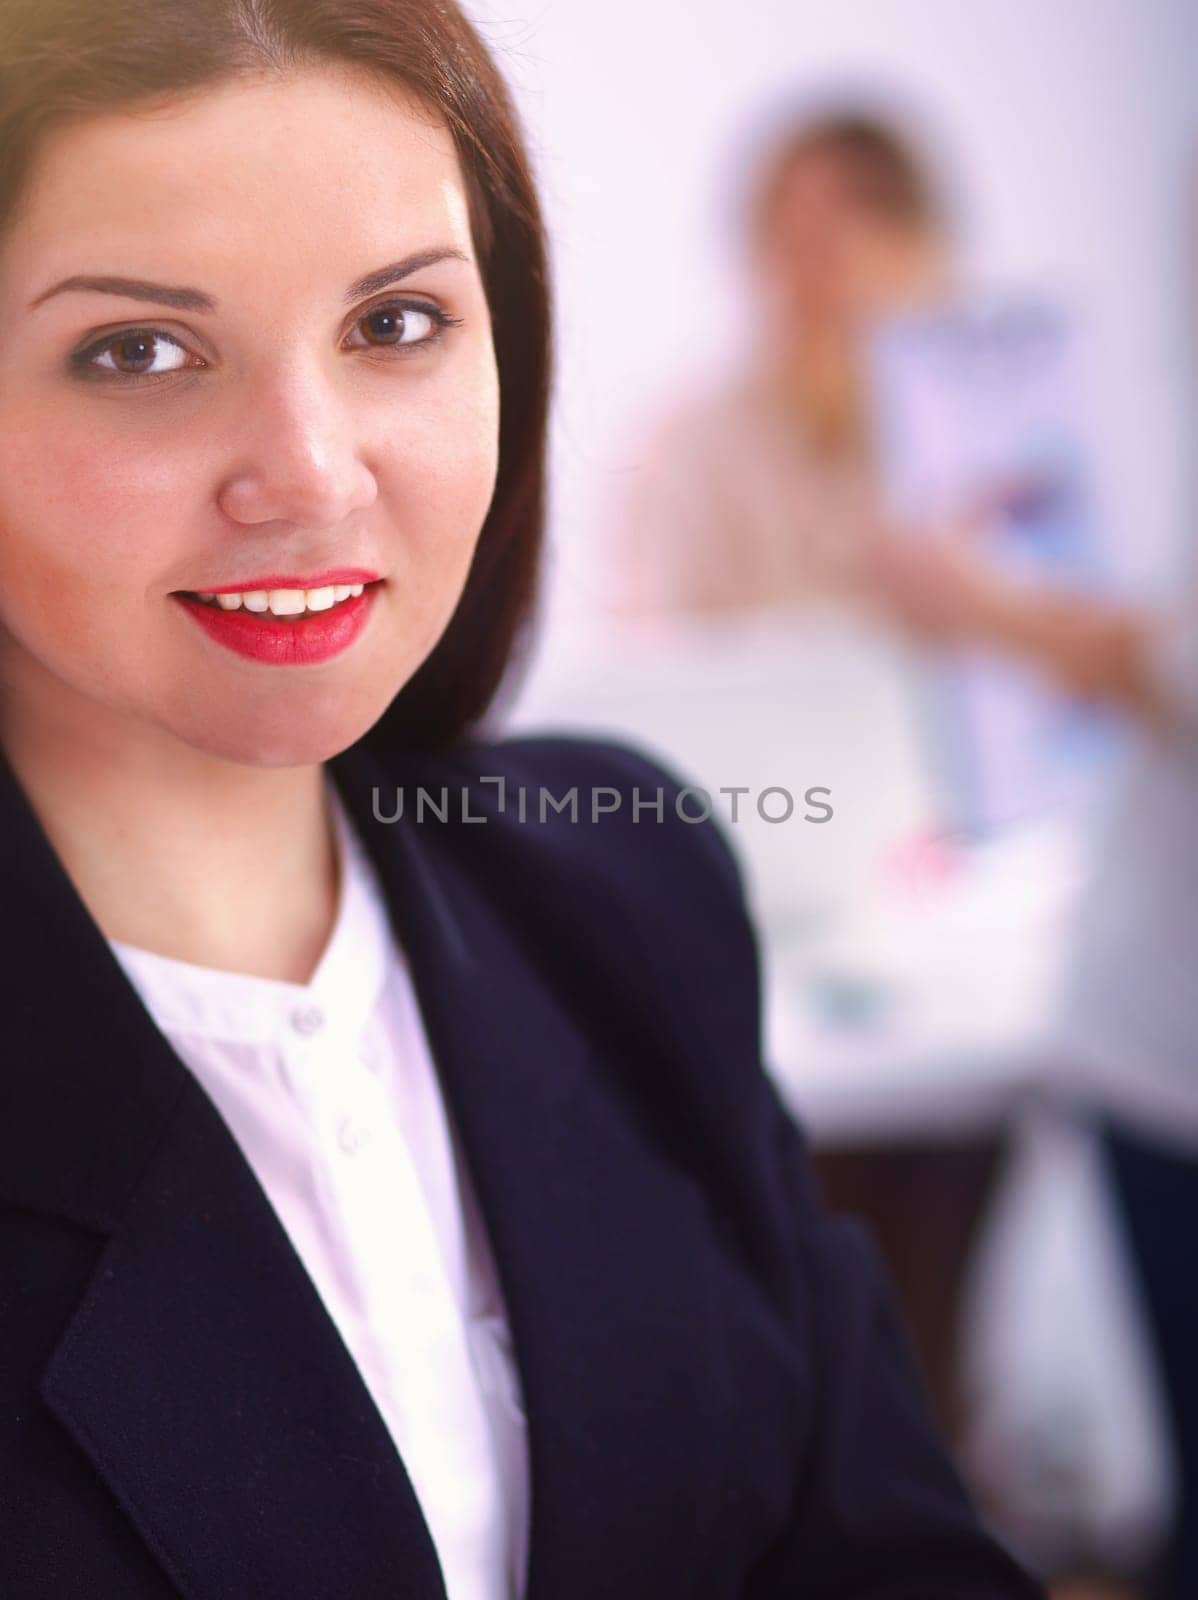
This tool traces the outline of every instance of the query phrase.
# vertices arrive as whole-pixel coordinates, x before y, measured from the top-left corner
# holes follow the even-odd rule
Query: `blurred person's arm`
[[[1114,703],[1147,723],[1163,726],[1198,720],[1198,677],[1189,670],[1198,648],[1198,617],[1164,612],[1125,601],[1040,584],[999,571],[959,537],[895,533],[878,540],[872,552],[871,588],[887,614],[920,638],[945,645],[971,645],[1011,655],[1049,676],[1063,691],[1085,699]]]

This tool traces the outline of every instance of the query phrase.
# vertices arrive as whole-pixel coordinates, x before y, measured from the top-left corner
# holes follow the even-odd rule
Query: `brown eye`
[[[445,314],[432,307],[411,304],[390,303],[373,308],[360,319],[357,326],[363,333],[366,347],[381,348],[418,345],[432,342],[451,321]]]
[[[91,352],[91,364],[103,370],[115,371],[128,376],[156,375],[160,373],[176,370],[186,363],[187,353],[178,342],[161,333],[132,331],[114,337]]]

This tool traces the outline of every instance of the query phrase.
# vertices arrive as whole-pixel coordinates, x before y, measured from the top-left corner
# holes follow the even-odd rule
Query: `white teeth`
[[[307,590],[286,589],[217,594],[198,592],[196,597],[205,603],[230,612],[241,608],[260,614],[268,612],[277,616],[295,617],[310,612],[324,611],[349,598],[363,594],[365,584],[329,585]]]

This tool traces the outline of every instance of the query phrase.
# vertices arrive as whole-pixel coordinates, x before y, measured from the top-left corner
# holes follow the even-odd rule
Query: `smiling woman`
[[[456,8],[432,0],[3,0],[0,33],[0,966],[6,1021],[0,1076],[0,1592],[16,1596],[557,1600],[1030,1595],[1031,1585],[981,1531],[926,1422],[885,1289],[857,1232],[822,1215],[803,1143],[761,1069],[755,948],[732,855],[712,823],[684,818],[674,778],[625,748],[557,738],[484,742],[477,732],[530,613],[539,556],[549,336],[543,237],[523,146],[497,68]],[[382,820],[374,796],[404,783],[462,798],[432,823]],[[601,814],[512,815],[507,786],[606,794]],[[656,789],[656,828],[623,802]]]
[[[75,118],[44,136],[14,205],[0,276],[8,338],[2,360],[0,507],[11,530],[2,555],[7,671],[81,690],[86,715],[155,722],[159,733],[237,760],[261,755],[263,723],[286,722],[273,741],[272,765],[322,758],[371,727],[429,654],[460,600],[481,531],[487,540],[477,582],[502,558],[520,568],[515,548],[535,536],[535,508],[484,528],[498,467],[498,374],[483,272],[472,237],[469,189],[452,136],[413,97],[353,72],[308,67],[258,72],[144,111]],[[255,625],[271,661],[326,661],[354,641],[354,660],[304,683],[239,672],[208,642],[228,636],[181,620],[197,612],[172,602],[179,594],[278,591],[265,614],[300,610],[294,592],[317,591],[329,561],[372,573],[372,599],[334,601],[373,625],[330,634],[330,621]],[[409,712],[427,734],[447,735],[472,707],[435,693],[436,717]],[[98,585],[128,597],[98,616],[91,600]],[[495,606],[492,587],[487,625],[512,629],[511,606]],[[262,576],[281,567],[289,581],[268,584]],[[12,695],[8,716],[31,699]]]

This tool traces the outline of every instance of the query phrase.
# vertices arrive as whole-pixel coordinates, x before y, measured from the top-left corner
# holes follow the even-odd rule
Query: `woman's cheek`
[[[143,595],[169,567],[173,556],[173,534],[187,503],[186,477],[169,450],[114,450],[95,438],[59,431],[30,440],[24,461],[0,460],[4,520],[22,550],[23,562],[67,585],[77,579],[110,594],[116,586]]]
[[[494,493],[498,462],[499,400],[493,365],[483,367],[474,383],[457,387],[420,412],[419,426],[408,433],[405,449],[392,465],[394,502],[407,509],[398,516],[399,539],[408,545],[408,555],[421,553],[460,568],[463,578]]]

